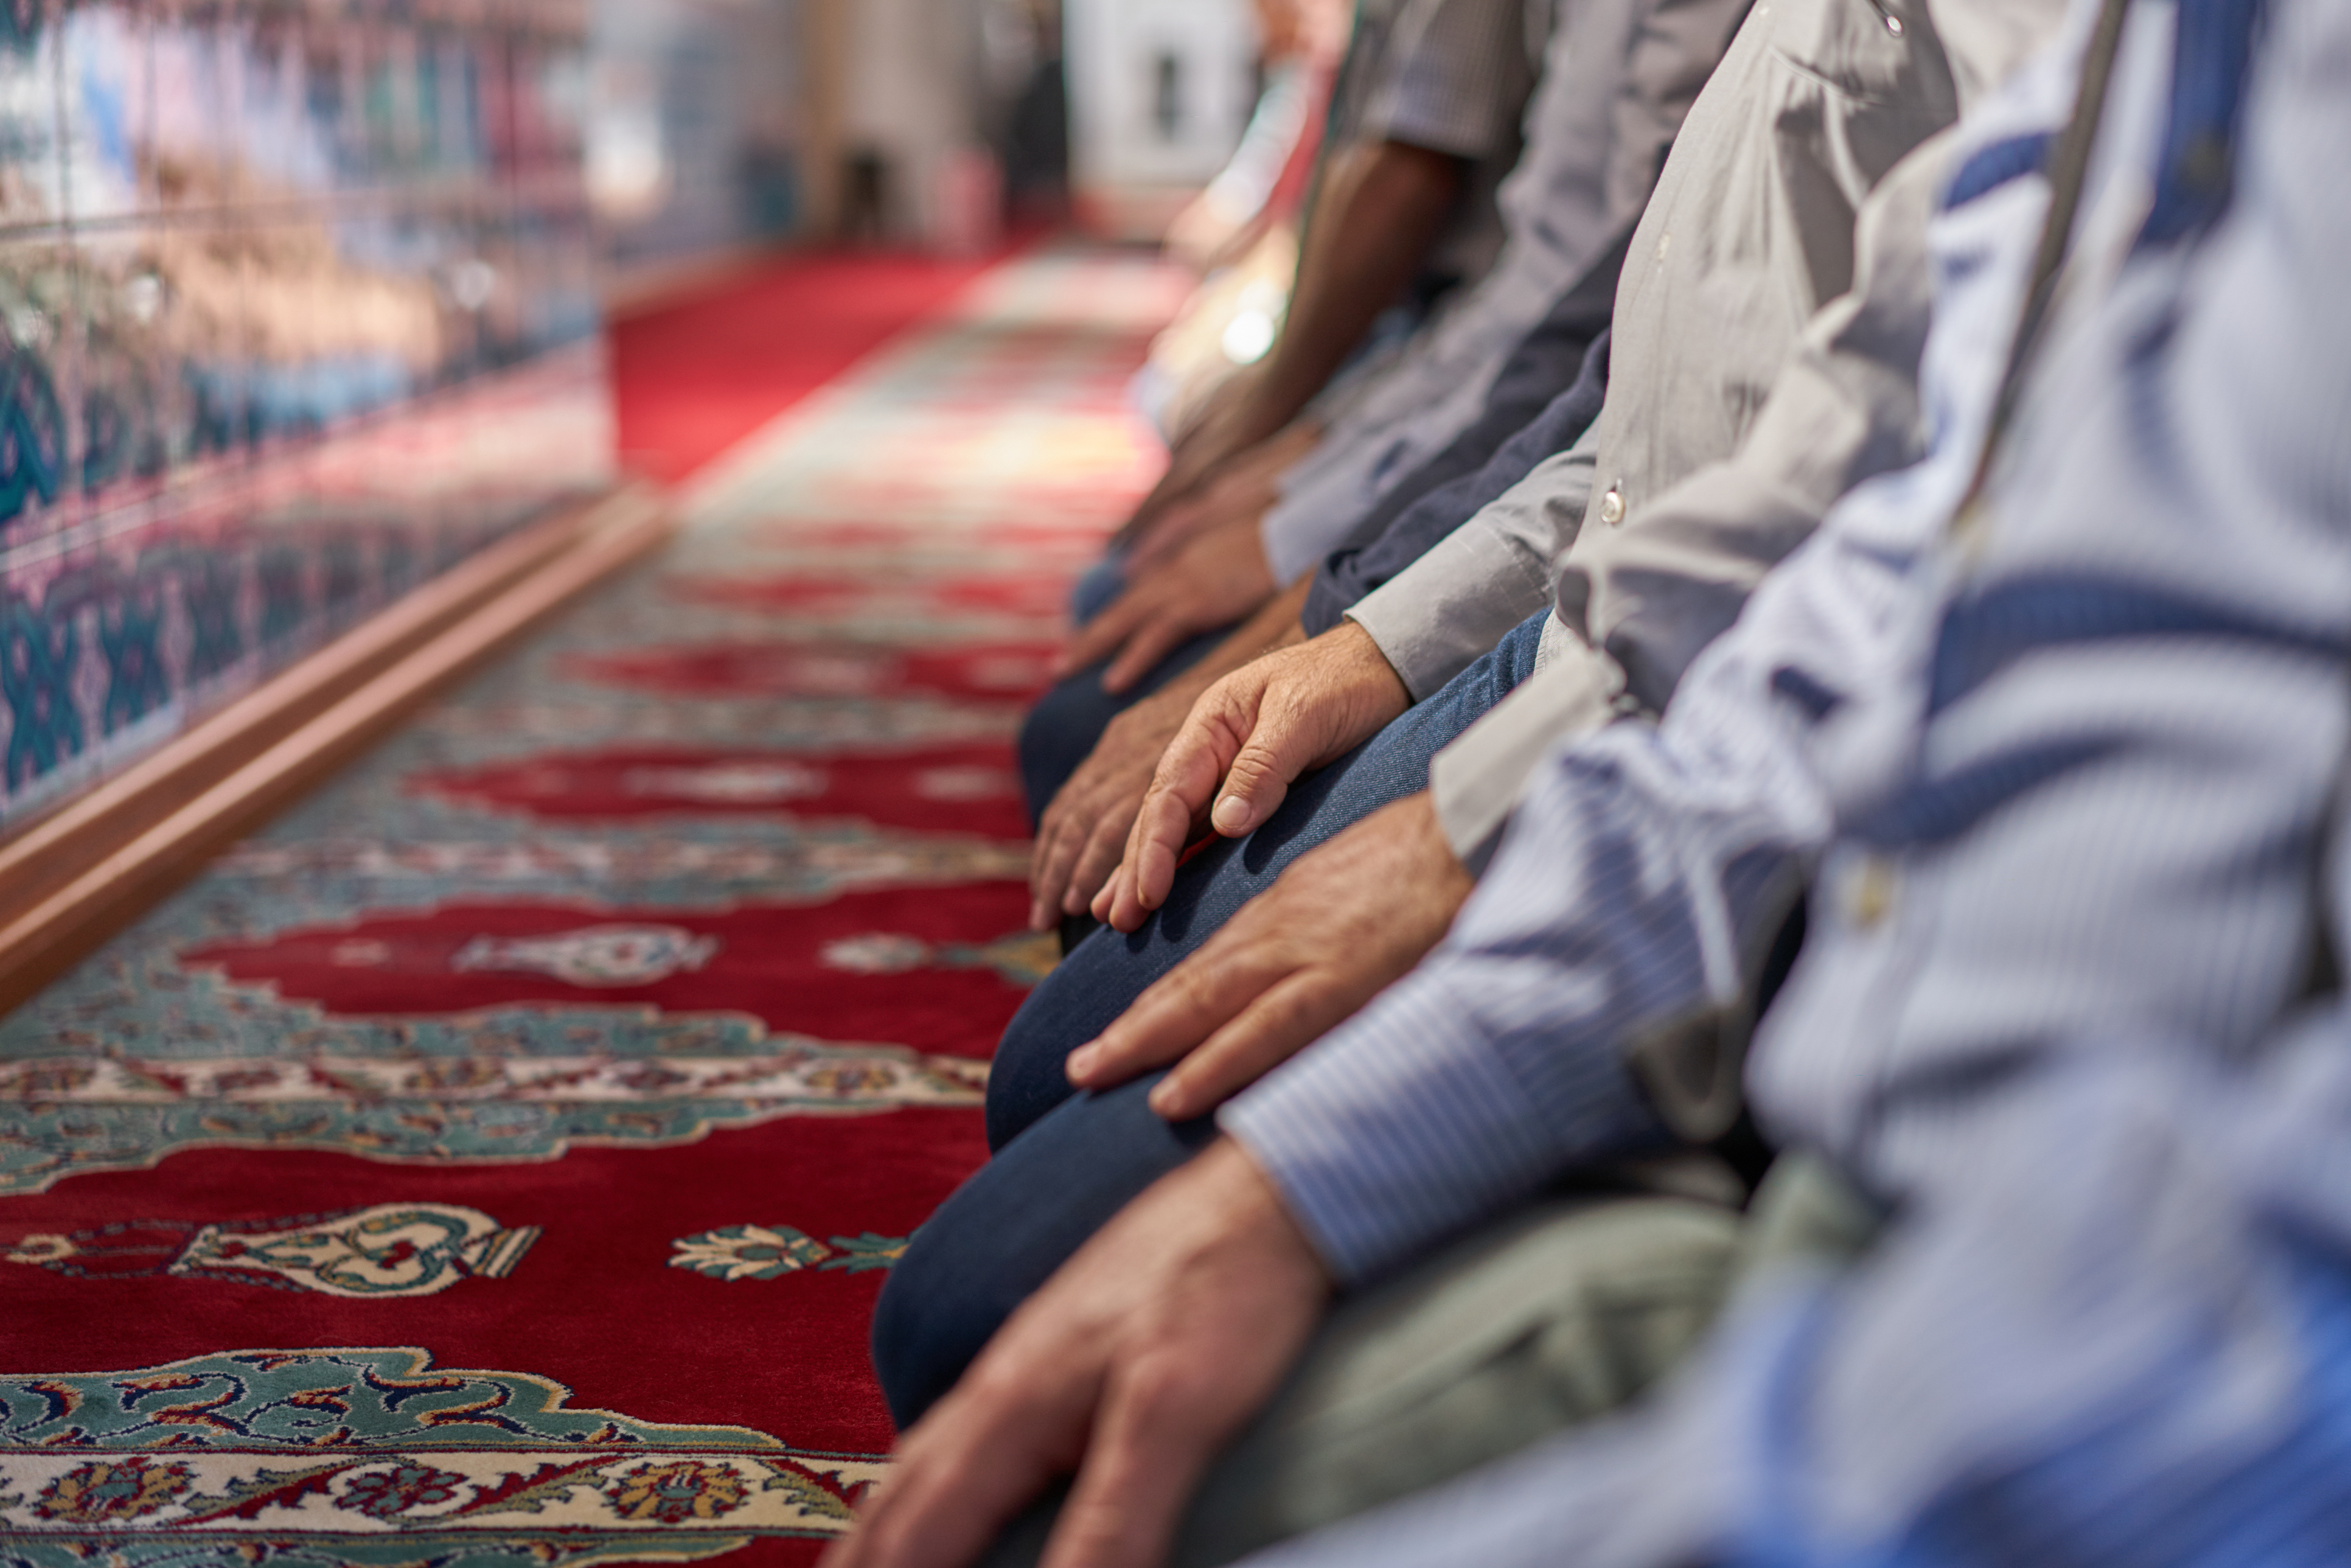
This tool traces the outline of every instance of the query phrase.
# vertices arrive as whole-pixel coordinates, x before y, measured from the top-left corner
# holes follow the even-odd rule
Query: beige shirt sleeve
[[[1536,761],[1555,743],[1594,727],[1626,708],[1660,709],[1689,660],[1733,621],[1760,578],[1813,532],[1834,498],[1861,479],[1915,461],[1922,443],[1915,380],[1930,305],[1924,228],[1943,177],[1947,135],[1934,136],[1904,159],[1865,200],[1856,228],[1856,287],[1822,309],[1801,335],[1745,441],[1729,459],[1704,467],[1648,502],[1635,518],[1598,507],[1561,565],[1556,612],[1534,674],[1434,758],[1430,780],[1447,840],[1469,864],[1486,852]]]

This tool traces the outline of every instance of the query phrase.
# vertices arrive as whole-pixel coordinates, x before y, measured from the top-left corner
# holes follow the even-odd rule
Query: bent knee
[[[930,1225],[917,1230],[884,1281],[872,1314],[870,1343],[872,1363],[893,1425],[903,1433],[953,1385],[993,1331],[994,1322],[959,1293],[959,1270],[942,1266],[940,1239]]]
[[[1113,717],[1125,706],[1124,699],[1112,697],[1101,689],[1099,670],[1087,670],[1063,680],[1046,692],[1024,716],[1016,742],[1017,763],[1028,794],[1032,824],[1038,821],[1056,793],[1091,753]]]

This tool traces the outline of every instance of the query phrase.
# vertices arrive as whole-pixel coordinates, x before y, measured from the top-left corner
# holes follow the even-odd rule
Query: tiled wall
[[[0,835],[124,763],[390,600],[559,500],[609,483],[611,444],[600,356],[580,127],[587,77],[584,0],[220,0],[207,4],[0,0]]]

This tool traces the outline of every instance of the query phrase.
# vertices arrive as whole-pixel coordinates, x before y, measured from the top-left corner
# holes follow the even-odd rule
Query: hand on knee
[[[1426,791],[1387,806],[1300,858],[1266,892],[1245,904],[1199,951],[1151,988],[1101,1037],[1070,1055],[1067,1071],[1079,1088],[1100,1091],[1170,1062],[1176,1064],[1149,1097],[1153,1110],[1171,1122],[1200,1116],[1340,1023],[1416,963],[1442,937],[1473,884],[1442,832]]]
[[[965,1378],[904,1438],[893,1470],[851,1537],[826,1554],[828,1568],[959,1568],[1059,1475],[1078,1474],[1056,1532],[1055,1552],[1082,1548],[1085,1561],[1151,1563],[1163,1560],[1180,1514],[1210,1459],[1277,1388],[1326,1308],[1332,1284],[1319,1259],[1255,1164],[1237,1145],[1222,1141],[1135,1199],[1007,1322]]]
[[[1040,932],[1051,929],[1062,915],[1084,911],[1115,868],[1155,768],[1197,694],[1195,686],[1179,682],[1134,705],[1111,721],[1092,752],[1065,782],[1043,812],[1030,863],[1030,928]]]
[[[1116,695],[1134,687],[1189,638],[1243,620],[1272,596],[1276,589],[1259,536],[1254,516],[1204,529],[1166,559],[1131,563],[1129,586],[1120,597],[1074,632],[1055,670],[1060,676],[1108,661],[1101,680],[1104,690]]]
[[[1273,814],[1300,774],[1335,759],[1376,733],[1410,706],[1409,692],[1367,633],[1350,622],[1308,642],[1265,655],[1207,688],[1167,745],[1140,804],[1117,869],[1092,904],[1092,913],[1123,932],[1134,930],[1165,900],[1184,849],[1204,825],[1228,838],[1243,837]]]

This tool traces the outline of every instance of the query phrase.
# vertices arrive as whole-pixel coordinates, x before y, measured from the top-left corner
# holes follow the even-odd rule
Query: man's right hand
[[[856,1532],[827,1552],[823,1568],[964,1568],[1056,1475],[1076,1474],[1043,1560],[1048,1568],[1157,1568],[1206,1467],[1275,1391],[1326,1310],[1333,1282],[1272,1184],[1238,1145],[1221,1138],[1135,1198],[1011,1315],[952,1391],[904,1437],[892,1469],[862,1512]]]
[[[1092,904],[1092,914],[1122,931],[1134,931],[1166,898],[1181,852],[1204,820],[1224,837],[1242,837],[1272,815],[1296,777],[1341,757],[1401,715],[1410,706],[1410,694],[1371,637],[1350,621],[1319,637],[1256,660],[1208,687],[1165,743],[1125,840],[1123,855]]]
[[[1235,914],[1200,949],[1145,991],[1102,1036],[1071,1054],[1067,1074],[1078,1088],[1101,1091],[1166,1062],[1176,1064],[1150,1094],[1151,1109],[1171,1122],[1198,1117],[1336,1026],[1411,967],[1442,938],[1474,883],[1443,834],[1427,790],[1385,806],[1302,856]]]
[[[1159,691],[1134,704],[1111,720],[1092,750],[1055,795],[1040,819],[1030,865],[1030,927],[1040,932],[1052,929],[1063,915],[1083,911],[1114,868],[1155,768],[1170,738],[1177,733],[1200,688],[1180,675]]]
[[[1141,507],[1114,542],[1126,552],[1129,572],[1142,574],[1180,550],[1195,535],[1242,518],[1254,528],[1280,498],[1281,483],[1288,470],[1312,449],[1322,433],[1320,423],[1302,416],[1265,440],[1227,457],[1163,500]]]

